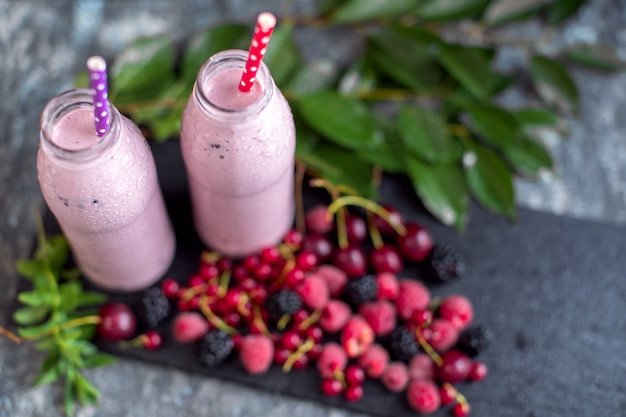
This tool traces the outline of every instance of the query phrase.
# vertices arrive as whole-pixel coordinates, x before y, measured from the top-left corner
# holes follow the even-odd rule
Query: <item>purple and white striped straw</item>
[[[96,134],[100,137],[105,135],[108,130],[110,122],[109,113],[108,91],[106,67],[106,61],[100,56],[92,56],[87,61],[87,67],[89,74],[91,88],[94,90],[94,115]]]

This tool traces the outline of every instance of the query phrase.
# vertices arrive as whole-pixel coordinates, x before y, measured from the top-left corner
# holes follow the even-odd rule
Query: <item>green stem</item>
[[[346,195],[348,196],[343,196],[336,199],[328,206],[328,213],[333,214],[344,207],[350,205],[358,206],[374,213],[385,220],[401,236],[407,233],[405,226],[399,223],[392,221],[390,212],[380,205],[371,200],[355,195]]]

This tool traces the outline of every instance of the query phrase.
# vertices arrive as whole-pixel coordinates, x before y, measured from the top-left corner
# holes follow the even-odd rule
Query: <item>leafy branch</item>
[[[63,380],[64,388],[64,411],[67,416],[73,416],[76,404],[96,404],[100,393],[80,372],[85,369],[98,367],[114,363],[114,358],[98,351],[97,347],[90,342],[101,319],[92,308],[102,303],[107,299],[103,294],[85,291],[79,279],[79,271],[65,269],[69,248],[66,240],[63,235],[46,236],[40,220],[38,230],[38,248],[31,259],[18,261],[17,268],[21,275],[31,282],[33,288],[19,293],[17,298],[24,306],[14,312],[13,319],[19,326],[16,334],[0,326],[0,335],[7,337],[15,343],[34,342],[38,350],[46,351],[47,355],[34,382],[36,386]]]
[[[380,3],[367,0],[323,0],[316,15],[302,18],[285,17],[274,33],[265,60],[275,80],[290,103],[297,125],[297,161],[310,171],[334,184],[344,184],[367,198],[375,198],[377,189],[372,180],[375,170],[408,175],[422,204],[438,219],[463,231],[468,223],[471,198],[493,212],[516,219],[514,177],[536,178],[553,168],[553,161],[537,133],[548,128],[561,134],[562,117],[577,114],[579,95],[567,67],[576,64],[613,72],[625,68],[612,49],[601,45],[579,45],[547,57],[540,52],[542,43],[585,3],[581,0],[388,0]],[[135,40],[115,57],[111,69],[111,100],[137,123],[146,127],[155,141],[178,137],[181,114],[201,65],[213,53],[230,48],[246,49],[250,38],[249,25],[224,24],[204,30],[189,40],[177,58],[171,39],[165,35]],[[363,37],[363,49],[355,54],[352,65],[338,70],[304,60],[293,33],[302,25],[318,29],[349,25]],[[497,102],[500,93],[528,79],[542,106],[508,110]],[[543,20],[546,31],[532,40],[503,39],[495,30],[508,23],[530,17]],[[494,59],[500,47],[516,44],[528,56],[524,74],[505,74],[494,70]],[[451,41],[447,35],[454,30],[468,41]],[[83,74],[76,83],[85,86]]]

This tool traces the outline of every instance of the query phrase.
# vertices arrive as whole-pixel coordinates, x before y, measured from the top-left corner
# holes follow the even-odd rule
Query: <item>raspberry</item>
[[[203,336],[198,346],[198,355],[200,364],[207,368],[212,368],[223,362],[230,354],[234,346],[234,339],[222,330],[215,329],[210,331]]]
[[[327,304],[323,310],[320,317],[319,322],[320,327],[327,333],[335,333],[341,330],[345,326],[351,315],[351,309],[345,302],[331,299]]]
[[[332,219],[327,219],[326,216],[327,210],[327,206],[323,205],[316,205],[308,210],[305,214],[305,225],[308,233],[324,234],[328,233],[334,229],[334,223]]]
[[[271,339],[264,335],[260,334],[250,334],[242,338],[239,347],[239,358],[244,368],[251,374],[261,374],[267,371],[272,363],[274,355],[274,345]]]
[[[396,312],[395,305],[389,301],[382,300],[366,303],[361,305],[358,310],[359,314],[365,319],[372,328],[376,336],[381,336],[389,334],[396,326]]]
[[[151,287],[145,290],[137,303],[134,307],[139,321],[149,328],[153,329],[157,327],[169,316],[170,310],[170,305],[169,301],[161,289],[157,287]]]
[[[427,309],[430,299],[430,294],[427,288],[422,284],[420,282],[408,279],[399,280],[399,293],[394,301],[397,308],[399,317],[404,320],[409,320],[416,310],[423,310]]]
[[[438,313],[440,317],[449,321],[459,330],[463,330],[469,326],[473,319],[474,314],[472,305],[468,298],[462,295],[451,295],[444,298],[438,308]]]
[[[342,331],[341,336],[341,343],[350,358],[354,358],[363,354],[370,346],[373,342],[375,337],[374,332],[370,326],[364,318],[358,315],[354,315],[349,318]]]
[[[412,380],[409,384],[406,391],[406,398],[411,408],[420,413],[427,414],[435,412],[441,406],[441,400],[438,388],[435,383],[429,380]]]
[[[459,332],[452,323],[447,320],[436,318],[432,322],[428,327],[422,329],[422,333],[429,344],[437,351],[444,351],[455,345],[459,336]]]
[[[408,362],[411,358],[419,352],[420,347],[414,333],[405,326],[399,326],[391,332],[391,334],[385,339],[385,345],[390,354],[391,358],[396,361]]]
[[[358,357],[358,365],[363,368],[366,374],[371,378],[375,379],[380,377],[383,373],[389,362],[389,354],[385,348],[380,345],[375,343],[370,345],[364,352],[363,354]]]
[[[485,327],[481,325],[477,325],[469,328],[464,331],[459,338],[456,348],[464,352],[470,357],[474,357],[476,356],[485,350],[490,346],[492,337],[491,332]]]
[[[469,358],[466,354],[457,350],[450,350],[441,354],[441,359],[443,360],[443,364],[437,368],[437,376],[441,381],[453,384],[465,380],[468,376],[472,366],[471,360]]]
[[[209,325],[206,319],[198,313],[194,312],[184,312],[178,314],[175,318],[172,325],[172,329],[175,340],[181,343],[190,343],[198,340],[206,334],[209,329]]]
[[[296,291],[300,296],[304,304],[311,309],[322,309],[328,303],[330,295],[328,286],[325,280],[320,276],[316,274],[308,274],[300,284],[296,287]]]
[[[409,375],[411,380],[416,379],[434,379],[436,374],[436,368],[435,364],[431,358],[427,354],[423,353],[417,353],[409,362],[408,367]]]
[[[381,381],[386,388],[390,391],[395,393],[400,392],[405,389],[408,384],[409,380],[409,372],[407,367],[404,363],[400,362],[391,362],[385,369],[381,377]]]
[[[302,298],[295,292],[288,289],[281,289],[269,295],[264,304],[266,309],[269,314],[271,319],[278,320],[285,315],[290,315],[295,313],[302,308]]]
[[[317,361],[317,368],[320,374],[324,378],[334,378],[338,371],[343,371],[347,365],[348,359],[346,352],[338,343],[330,342],[325,344],[320,356]]]
[[[428,274],[431,279],[438,282],[447,282],[459,278],[465,273],[466,265],[464,257],[462,253],[457,248],[450,244],[446,243],[441,243],[434,246],[432,251],[428,260],[429,269]]]
[[[342,293],[348,280],[346,273],[337,267],[332,265],[324,264],[326,265],[321,265],[317,268],[316,273],[320,276],[325,279],[329,289],[331,296],[336,298]]]
[[[391,300],[395,299],[398,295],[399,291],[399,284],[396,275],[392,273],[386,272],[381,273],[377,273],[376,277],[378,288],[378,299],[386,299]]]
[[[376,279],[373,275],[366,275],[362,277],[350,279],[346,285],[344,292],[345,297],[350,304],[354,306],[358,306],[364,303],[375,300],[377,298],[378,286]]]

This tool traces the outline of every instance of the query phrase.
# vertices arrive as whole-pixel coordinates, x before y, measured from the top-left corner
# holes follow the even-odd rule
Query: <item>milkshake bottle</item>
[[[175,237],[158,183],[155,163],[149,146],[134,123],[121,115],[113,105],[109,105],[110,128],[103,136],[97,137],[94,128],[94,107],[91,90],[79,89],[65,92],[52,99],[43,110],[39,150],[37,156],[38,178],[45,201],[57,220],[70,245],[77,264],[86,277],[103,288],[122,291],[140,290],[154,283],[164,274],[173,259],[175,248]]]
[[[293,172],[295,145],[295,131],[293,118],[288,103],[275,85],[266,65],[260,62],[254,86],[246,93],[237,90],[248,54],[242,50],[226,50],[213,55],[200,69],[192,94],[183,113],[181,129],[181,149],[187,173],[196,231],[207,246],[227,256],[242,257],[279,242],[292,225],[294,213]]]

